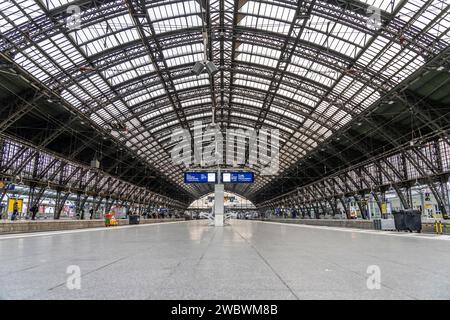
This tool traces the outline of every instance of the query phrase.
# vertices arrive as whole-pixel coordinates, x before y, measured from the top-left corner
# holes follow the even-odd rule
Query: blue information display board
[[[185,172],[184,175],[184,183],[188,184],[189,183],[215,183],[217,179],[216,178],[216,173],[214,172]]]
[[[221,179],[222,183],[253,183],[254,181],[254,173],[252,172],[223,172],[222,175]]]

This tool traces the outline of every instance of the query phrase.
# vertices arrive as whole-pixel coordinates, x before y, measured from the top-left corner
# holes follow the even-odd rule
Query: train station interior
[[[326,300],[450,299],[450,15],[450,0],[0,0],[0,267],[0,299],[39,300],[108,300]]]

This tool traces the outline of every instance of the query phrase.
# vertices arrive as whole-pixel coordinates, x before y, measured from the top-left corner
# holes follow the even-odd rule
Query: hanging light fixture
[[[198,76],[202,73],[205,67],[206,66],[202,63],[204,62],[196,62],[192,69],[191,68],[191,72],[197,75]]]
[[[204,44],[203,53],[203,61],[200,61],[196,62],[191,70],[191,72],[197,75],[198,76],[202,73],[205,68],[206,70],[210,76],[214,76],[219,70],[218,69],[213,62],[208,60],[207,58],[207,54],[208,34],[206,28],[205,21],[206,17],[203,6],[202,7],[202,28],[203,46]]]
[[[205,67],[210,76],[213,76],[215,74],[219,71],[218,69],[213,62],[209,61],[207,61],[205,65]]]

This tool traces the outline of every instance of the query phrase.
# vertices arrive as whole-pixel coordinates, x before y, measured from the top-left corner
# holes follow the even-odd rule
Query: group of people
[[[276,215],[283,218],[295,218],[299,217],[299,214],[297,210],[295,209],[293,209],[288,212],[287,210],[282,210],[275,212],[275,216]]]
[[[150,219],[150,218],[157,219],[161,219],[166,217],[171,218],[173,217],[177,218],[179,214],[173,214],[170,212],[164,213],[166,212],[159,212],[147,210],[141,215],[145,218]],[[18,220],[20,216],[18,203],[16,201],[13,206],[13,211],[11,215],[11,221]],[[29,210],[30,214],[29,216],[31,220],[35,220],[37,216],[38,211],[39,211],[38,207],[35,203]],[[83,220],[85,219],[85,210],[83,209],[76,214],[76,218]],[[95,218],[94,208],[89,208],[89,219],[91,220]],[[130,209],[126,215],[129,216],[139,214]]]
[[[83,208],[80,213],[79,211],[76,215],[77,219],[79,219],[84,220],[85,218],[85,211]],[[89,219],[91,220],[95,217],[94,214],[94,210],[92,207],[89,211]]]
[[[20,217],[19,208],[17,201],[13,203],[13,211],[11,215],[11,221],[15,221],[16,220]],[[31,215],[31,220],[35,220],[38,212],[38,206],[35,204],[31,206],[30,211]]]
[[[143,217],[149,219],[151,218],[156,219],[161,219],[166,217],[170,218],[174,217],[177,218],[178,216],[178,214],[173,215],[171,212],[169,212],[166,214],[163,212],[154,212],[146,211],[145,213],[144,211]]]

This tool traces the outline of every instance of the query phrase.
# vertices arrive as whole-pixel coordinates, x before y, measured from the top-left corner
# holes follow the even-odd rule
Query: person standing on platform
[[[93,219],[94,211],[92,207],[89,211],[90,216],[90,220],[92,220]]]
[[[30,210],[32,214],[31,219],[34,220],[36,219],[36,215],[38,211],[38,207],[35,203],[31,208]]]
[[[13,212],[11,217],[11,221],[15,221],[18,215],[18,206],[17,202],[18,201],[14,202],[13,208]]]

